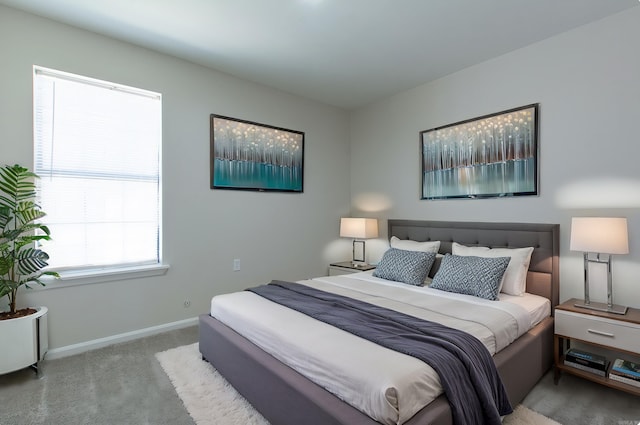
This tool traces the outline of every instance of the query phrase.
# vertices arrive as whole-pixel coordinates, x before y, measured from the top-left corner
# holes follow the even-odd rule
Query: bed
[[[200,350],[204,359],[208,361],[274,425],[307,423],[328,424],[379,424],[374,419],[348,404],[278,360],[209,314],[200,315]],[[453,242],[471,246],[504,247],[513,248],[534,247],[526,279],[526,292],[547,298],[552,308],[558,304],[559,226],[554,224],[441,222],[408,220],[388,220],[388,236],[415,241],[441,240],[440,254],[451,253]],[[553,316],[543,319],[535,326],[493,357],[512,406],[519,403],[550,367],[552,362]],[[405,422],[409,425],[422,424],[452,424],[452,413],[446,397],[440,395]]]

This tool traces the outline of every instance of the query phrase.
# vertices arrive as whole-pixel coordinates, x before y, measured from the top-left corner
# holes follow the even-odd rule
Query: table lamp
[[[346,237],[353,238],[353,245],[352,264],[355,266],[361,266],[366,265],[365,242],[363,239],[378,237],[378,224],[377,219],[369,218],[341,218],[340,227],[340,237]]]
[[[627,218],[597,217],[573,217],[571,227],[570,251],[584,251],[584,302],[577,302],[574,306],[595,310],[624,315],[627,310],[626,306],[613,305],[611,261],[612,254],[629,254],[628,241]],[[607,265],[607,304],[591,302],[589,296],[589,263],[599,263]],[[596,259],[590,257],[590,253],[596,254]],[[602,259],[602,254],[606,255],[606,259]]]

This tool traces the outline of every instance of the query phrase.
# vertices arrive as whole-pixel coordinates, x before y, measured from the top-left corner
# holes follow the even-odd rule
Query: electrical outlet
[[[233,271],[240,271],[241,267],[240,259],[234,259],[233,262]]]
[[[191,304],[191,301],[189,300],[185,300],[183,304],[184,306],[184,308],[189,308]]]

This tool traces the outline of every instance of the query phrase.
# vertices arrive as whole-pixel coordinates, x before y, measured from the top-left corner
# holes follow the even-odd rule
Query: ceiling
[[[2,4],[50,18],[181,58],[249,80],[344,109],[354,109],[390,95],[419,85],[579,26],[639,5],[637,0],[146,0],[0,0]]]

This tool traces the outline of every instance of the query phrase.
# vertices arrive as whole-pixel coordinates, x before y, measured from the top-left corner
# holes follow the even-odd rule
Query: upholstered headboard
[[[469,246],[480,246],[510,248],[534,247],[527,277],[527,292],[548,298],[554,308],[559,302],[559,224],[519,223],[465,222],[406,220],[389,219],[388,224],[388,237],[395,236],[401,239],[409,239],[417,241],[441,241],[440,250],[442,254],[451,253],[452,242],[456,242]]]

